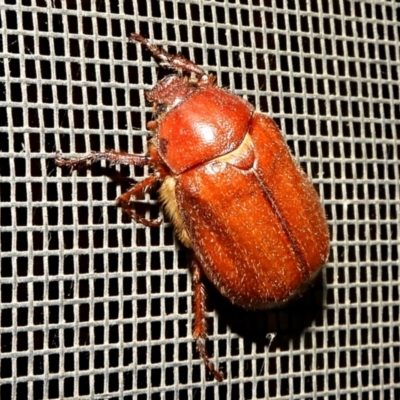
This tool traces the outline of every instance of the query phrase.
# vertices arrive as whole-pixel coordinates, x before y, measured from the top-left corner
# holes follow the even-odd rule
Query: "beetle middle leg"
[[[141,192],[146,192],[153,185],[159,180],[158,176],[154,174],[146,178],[140,182],[136,184],[116,199],[116,204],[122,208],[123,212],[137,222],[150,227],[157,227],[161,224],[159,220],[150,220],[143,217],[135,212],[132,207],[130,199],[135,196]]]
[[[215,379],[221,382],[224,378],[223,373],[215,368],[214,364],[209,357],[205,346],[205,342],[207,338],[206,306],[206,290],[204,284],[204,274],[198,261],[193,255],[192,268],[193,296],[194,325],[193,326],[193,337],[196,343],[196,346],[200,356],[211,373],[214,375]]]

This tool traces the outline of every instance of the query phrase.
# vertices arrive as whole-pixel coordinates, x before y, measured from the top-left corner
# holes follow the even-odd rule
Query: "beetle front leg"
[[[160,61],[160,65],[178,71],[189,73],[193,73],[199,80],[208,81],[209,77],[203,69],[193,62],[187,59],[181,54],[177,54],[173,55],[168,53],[161,48],[152,44],[145,38],[141,35],[137,33],[131,33],[130,37],[130,41],[137,41],[150,51],[153,57],[154,58]],[[214,79],[210,79],[213,81]]]
[[[207,338],[206,306],[206,289],[204,285],[204,274],[200,265],[197,259],[193,256],[192,267],[193,299],[194,324],[193,327],[193,337],[196,342],[196,346],[200,356],[209,370],[214,376],[217,381],[221,382],[224,378],[223,373],[215,368],[214,364],[209,357],[205,346],[205,342]]]
[[[123,152],[118,152],[114,150],[111,150],[103,152],[93,152],[82,157],[76,158],[68,159],[61,157],[61,152],[56,152],[55,159],[55,164],[59,167],[67,166],[68,167],[74,168],[85,165],[91,165],[92,163],[104,160],[108,161],[113,164],[134,165],[139,166],[143,166],[147,165],[152,164],[152,159],[148,156],[141,156],[134,154]]]
[[[153,227],[157,227],[161,224],[160,220],[150,220],[145,218],[138,214],[132,209],[131,202],[131,198],[142,192],[146,192],[153,185],[158,181],[159,177],[156,175],[151,175],[135,185],[116,199],[116,204],[122,208],[122,211],[135,221],[140,223],[146,226]]]

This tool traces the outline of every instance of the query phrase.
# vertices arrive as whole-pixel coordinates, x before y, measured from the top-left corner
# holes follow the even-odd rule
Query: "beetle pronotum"
[[[74,167],[102,160],[117,164],[149,166],[153,173],[121,195],[116,201],[125,213],[137,222],[149,226],[159,226],[159,220],[149,220],[133,211],[132,200],[137,194],[152,189],[158,182],[160,201],[171,220],[179,240],[193,252],[192,270],[194,299],[194,319],[193,335],[200,355],[207,367],[220,382],[224,376],[210,360],[205,347],[207,334],[204,278],[208,278],[232,303],[251,309],[259,309],[283,304],[295,295],[300,293],[316,274],[327,259],[329,248],[329,236],[324,212],[312,183],[291,155],[278,128],[271,118],[254,110],[251,104],[228,91],[215,85],[215,77],[181,55],[171,55],[160,48],[151,44],[139,34],[132,34],[129,40],[141,43],[162,66],[178,72],[161,80],[145,96],[153,104],[155,118],[146,125],[153,132],[146,156],[113,151],[97,152],[75,159],[64,159],[57,152],[55,165]]]

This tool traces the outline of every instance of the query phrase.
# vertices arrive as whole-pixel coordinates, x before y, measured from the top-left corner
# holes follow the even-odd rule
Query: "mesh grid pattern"
[[[109,399],[316,398],[400,398],[399,275],[399,141],[400,4],[394,0],[283,1],[209,0],[139,1],[0,0],[0,264],[0,399]],[[124,220],[113,200],[134,181],[147,176],[147,168],[109,167],[104,164],[73,172],[55,168],[53,159],[56,149],[68,156],[111,148],[144,154],[148,136],[145,127],[152,114],[144,95],[164,73],[141,47],[126,42],[130,32],[139,32],[173,52],[179,51],[215,75],[220,86],[228,87],[274,118],[279,125],[295,155],[312,178],[326,210],[331,232],[331,253],[329,262],[315,283],[301,299],[282,309],[251,313],[233,306],[209,285],[209,350],[227,377],[221,385],[206,374],[191,338],[191,283],[185,252],[177,243],[168,219],[158,228],[149,228]],[[136,206],[148,217],[162,216],[154,195],[145,195]]]

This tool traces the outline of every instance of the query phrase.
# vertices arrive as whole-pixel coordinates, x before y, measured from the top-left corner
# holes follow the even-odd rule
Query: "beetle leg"
[[[207,338],[206,306],[206,290],[204,284],[204,274],[200,265],[197,259],[193,256],[192,267],[193,299],[194,303],[193,308],[194,314],[193,337],[196,342],[197,349],[206,366],[218,381],[222,381],[224,377],[223,373],[215,368],[214,364],[209,357],[205,345],[205,341]]]
[[[121,207],[124,213],[137,222],[142,224],[146,226],[154,227],[158,227],[160,224],[160,220],[149,220],[142,216],[137,214],[132,208],[130,199],[136,195],[141,192],[145,192],[153,185],[158,181],[159,177],[155,174],[146,178],[140,182],[136,184],[116,199],[116,204]]]
[[[153,57],[154,58],[159,60],[161,66],[184,72],[191,73],[195,74],[198,78],[203,79],[209,79],[205,71],[197,65],[191,61],[185,58],[182,54],[178,54],[174,55],[168,53],[160,47],[153,45],[145,38],[141,35],[136,33],[131,33],[130,38],[131,41],[137,41],[150,51]]]
[[[124,152],[118,152],[114,150],[110,150],[103,152],[93,152],[82,157],[77,158],[67,159],[61,157],[61,153],[57,151],[55,157],[55,164],[59,167],[67,166],[73,168],[85,165],[90,165],[95,162],[106,160],[113,164],[135,165],[139,166],[143,166],[148,165],[154,163],[150,156],[141,156]]]
[[[85,165],[90,165],[95,162],[106,160],[113,164],[135,165],[140,166],[150,165],[153,166],[158,162],[158,154],[154,151],[150,151],[148,156],[141,156],[134,154],[123,152],[118,152],[113,150],[102,152],[93,152],[82,157],[70,159],[62,158],[60,152],[56,152],[55,159],[55,164],[59,167],[67,166],[73,168]],[[160,172],[150,176],[135,185],[116,199],[117,205],[122,207],[123,212],[136,221],[144,225],[152,227],[156,227],[160,225],[160,220],[149,220],[137,214],[132,208],[130,203],[130,199],[137,194],[148,190],[165,172],[159,165]]]

